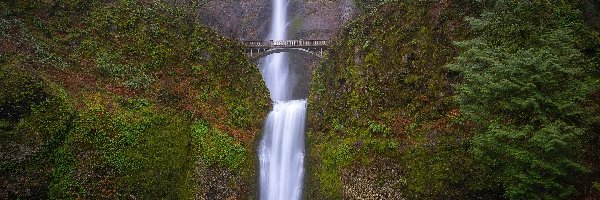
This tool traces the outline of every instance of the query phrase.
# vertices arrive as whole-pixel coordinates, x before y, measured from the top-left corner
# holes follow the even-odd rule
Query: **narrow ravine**
[[[288,67],[289,61],[288,56],[284,53],[279,53],[267,57],[261,67],[261,72],[268,88],[273,102],[273,109],[268,116],[264,129],[263,138],[259,147],[260,171],[260,199],[265,200],[294,200],[300,198],[302,187],[303,166],[305,150],[304,149],[304,132],[306,113],[306,99],[296,100],[291,100],[293,85],[289,78],[289,71]],[[285,40],[287,32],[286,29],[287,21],[286,17],[288,4],[287,0],[273,0],[272,22],[268,40]]]

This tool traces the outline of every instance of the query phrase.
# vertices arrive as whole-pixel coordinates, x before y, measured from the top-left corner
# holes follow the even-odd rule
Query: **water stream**
[[[300,198],[302,187],[302,183],[304,155],[304,134],[306,111],[306,107],[307,103],[305,99],[297,100],[291,100],[293,85],[290,78],[288,66],[289,60],[286,53],[279,53],[268,56],[261,67],[261,72],[268,88],[273,102],[273,109],[269,114],[265,124],[263,137],[259,147],[260,173],[260,200],[295,200]],[[286,40],[287,12],[287,0],[272,0],[273,9],[272,14],[271,31],[268,39],[273,40]]]

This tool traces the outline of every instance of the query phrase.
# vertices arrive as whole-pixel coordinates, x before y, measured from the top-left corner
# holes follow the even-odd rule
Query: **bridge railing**
[[[277,41],[271,40],[269,41],[244,41],[243,44],[248,47],[281,47],[300,46],[298,47],[305,46],[309,47],[314,46],[327,46],[330,42],[326,40],[281,40]]]

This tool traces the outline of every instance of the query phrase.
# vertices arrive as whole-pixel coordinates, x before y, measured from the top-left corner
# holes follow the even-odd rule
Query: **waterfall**
[[[305,120],[306,100],[293,100],[295,101],[275,102],[273,111],[269,115],[265,125],[265,130],[264,135],[259,152],[260,156],[261,192],[261,199],[266,200],[292,200],[299,199],[301,192],[303,170],[304,148],[304,126]]]
[[[265,124],[263,137],[258,150],[260,163],[260,199],[265,200],[296,200],[301,197],[304,156],[304,134],[306,111],[306,100],[291,100],[291,93],[293,85],[289,76],[288,64],[289,60],[285,53],[279,53],[268,56],[261,67],[261,72],[268,88],[273,102],[273,109],[269,114]],[[272,14],[271,32],[268,39],[273,40],[286,40],[287,10],[287,0],[272,0],[273,9]]]
[[[286,53],[279,53],[268,56],[263,66],[261,66],[261,72],[268,88],[273,101],[283,101],[288,100],[291,96],[291,88],[288,79],[288,57]],[[285,40],[287,32],[286,29],[287,19],[287,0],[272,0],[273,4],[271,30],[268,40]]]

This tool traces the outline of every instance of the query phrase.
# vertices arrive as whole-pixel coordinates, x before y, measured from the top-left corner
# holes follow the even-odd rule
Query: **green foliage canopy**
[[[475,122],[480,126],[473,140],[475,156],[486,162],[502,181],[506,197],[513,199],[560,199],[568,197],[575,193],[573,175],[587,170],[576,160],[580,148],[578,140],[586,131],[580,123],[584,111],[580,104],[592,90],[593,84],[589,80],[585,73],[592,65],[576,46],[581,39],[577,33],[582,27],[578,12],[565,3],[553,3],[546,1],[497,1],[493,9],[482,14],[481,17],[468,19],[473,30],[480,34],[477,38],[457,43],[463,50],[452,65],[448,67],[463,74],[464,82],[458,86],[458,100],[461,110],[466,118]]]

